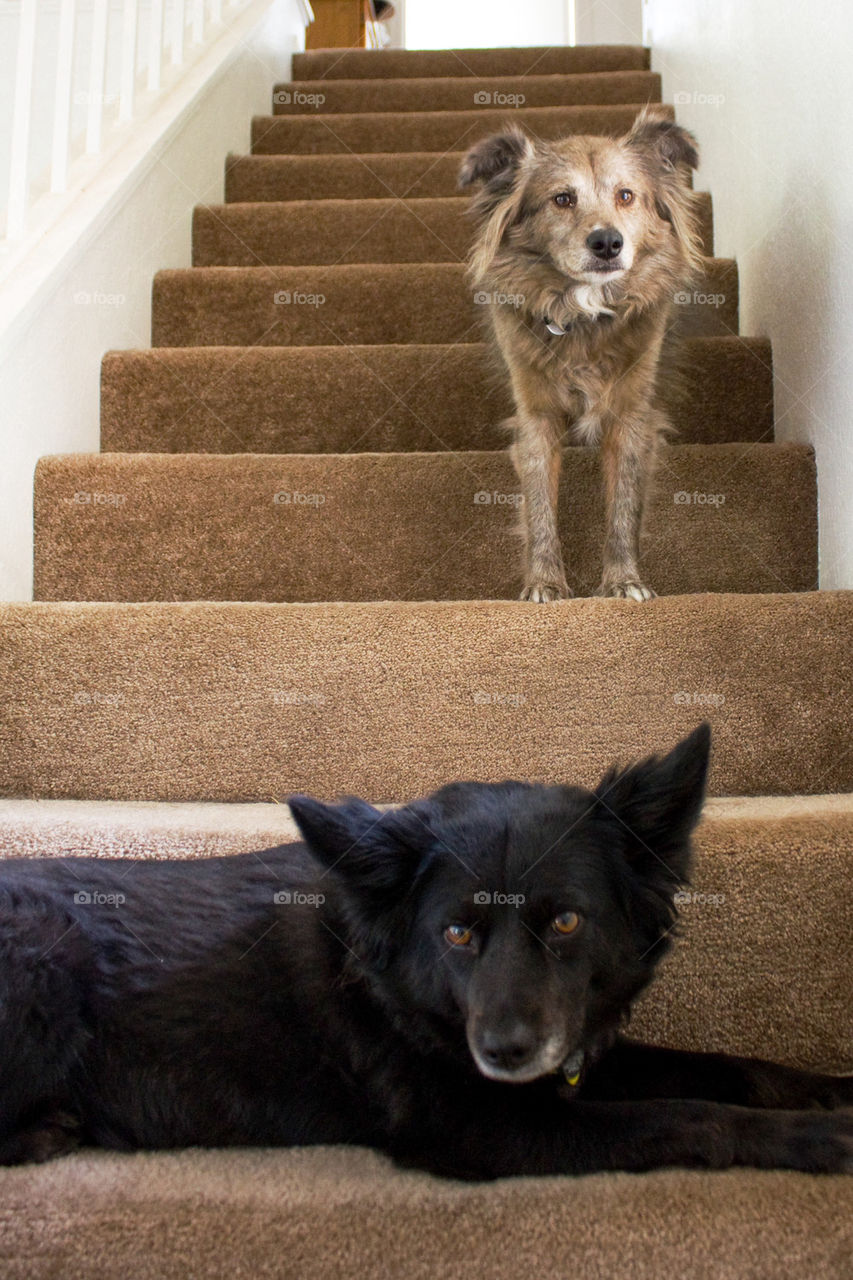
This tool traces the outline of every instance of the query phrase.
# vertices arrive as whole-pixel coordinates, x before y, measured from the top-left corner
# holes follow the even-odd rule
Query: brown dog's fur
[[[702,262],[694,197],[688,171],[699,163],[694,137],[652,108],[645,108],[625,138],[578,136],[551,143],[534,141],[516,127],[478,143],[463,160],[459,185],[483,184],[472,205],[479,228],[471,256],[471,273],[476,289],[489,291],[492,328],[510,377],[516,408],[512,454],[524,495],[526,563],[522,600],[547,601],[570,595],[561,554],[556,516],[562,444],[569,429],[579,442],[601,445],[606,513],[603,577],[597,594],[645,600],[654,594],[640,579],[638,564],[641,520],[658,446],[669,425],[655,398],[659,362],[674,296],[696,276]],[[624,243],[617,256],[605,264],[586,243],[605,230],[616,232]],[[548,331],[548,321],[567,332],[558,336]]]

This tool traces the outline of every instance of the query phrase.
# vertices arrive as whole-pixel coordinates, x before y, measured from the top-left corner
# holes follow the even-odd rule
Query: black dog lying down
[[[358,799],[333,808],[302,797],[291,804],[306,842],[248,855],[171,862],[82,859],[13,860],[0,863],[0,1163],[47,1159],[83,1142],[121,1149],[199,1145],[355,1143],[378,1147],[408,1165],[461,1177],[742,1165],[836,1172],[853,1169],[853,1115],[820,1109],[853,1104],[853,1079],[814,1075],[752,1060],[658,1049],[623,1040],[618,1029],[670,944],[674,893],[689,870],[690,834],[701,809],[710,733],[703,725],[666,757],[608,774],[594,794],[574,787],[459,783],[397,811],[381,813]]]

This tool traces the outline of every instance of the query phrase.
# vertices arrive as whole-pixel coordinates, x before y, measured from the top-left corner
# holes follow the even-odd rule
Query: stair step
[[[824,948],[824,936],[836,917],[850,910],[849,850],[853,845],[853,794],[809,797],[722,798],[708,801],[697,835],[692,891],[698,898],[681,904],[679,942],[651,992],[638,1004],[632,1023],[633,1034],[681,1048],[758,1054],[836,1071],[853,1064],[853,1049],[848,1012],[853,1003],[853,971],[844,947]],[[0,799],[0,856],[147,858],[211,858],[262,850],[302,839],[286,804],[173,803]],[[804,946],[793,948],[775,923],[781,917],[799,919]],[[790,1017],[790,991],[797,991],[803,1014]],[[772,896],[776,910],[769,914],[765,905]],[[562,773],[555,781],[573,781]]]
[[[194,266],[313,265],[366,262],[392,262],[463,261],[468,253],[474,230],[468,211],[471,203],[466,196],[434,199],[331,199],[317,204],[310,200],[196,206],[194,213],[192,237]],[[708,256],[714,253],[710,195],[704,195],[701,202],[703,249]]]
[[[383,153],[464,150],[479,138],[506,128],[508,111],[506,107],[483,107],[471,110],[412,113],[393,112],[342,114],[326,119],[320,114],[293,116],[257,116],[252,119],[252,153],[257,154],[302,154]],[[511,120],[542,139],[553,139],[580,132],[616,137],[628,131],[643,105],[643,100],[633,105],[597,106],[520,107],[512,110]],[[664,110],[674,119],[674,110],[667,106]]]
[[[471,342],[483,339],[483,308],[476,306],[463,264],[432,263],[428,264],[361,264],[311,267],[208,267],[161,271],[155,275],[152,304],[152,346],[308,346],[333,344],[442,343]],[[737,265],[732,259],[709,259],[702,287],[692,292],[688,304],[674,307],[674,323],[681,337],[729,336],[738,332]]]
[[[495,378],[485,344],[465,343],[457,345],[264,348],[187,348],[117,351],[104,356],[101,380],[101,447],[106,452],[229,453],[411,452],[436,450],[495,449],[506,441],[498,424],[513,411],[506,380]],[[687,340],[681,353],[682,381],[667,391],[668,410],[682,443],[713,443],[773,439],[773,393],[770,343],[765,339],[727,338]]]
[[[364,199],[390,197],[446,197],[458,195],[458,175],[465,151],[453,151],[442,154],[419,152],[382,155],[245,155],[229,154],[226,161],[225,202],[247,202],[334,199]]]
[[[529,1273],[541,1280],[565,1280],[565,1264],[553,1242],[569,1240],[594,1275],[657,1280],[664,1265],[669,1275],[696,1275],[696,1257],[713,1258],[712,1277],[790,1276],[792,1259],[806,1258],[808,1274],[818,1280],[849,1280],[853,1186],[849,1177],[815,1177],[742,1168],[721,1171],[666,1169],[643,1174],[605,1173],[583,1178],[526,1178],[471,1184],[398,1168],[387,1158],[365,1148],[330,1147],[123,1152],[83,1150],[61,1160],[0,1170],[0,1188],[7,1215],[3,1243],[9,1277],[31,1280],[37,1275],[116,1277],[130,1275],[179,1280],[191,1256],[193,1280],[210,1280],[223,1275],[269,1276],[269,1259],[307,1258],[301,1271],[323,1276],[406,1276],[408,1280],[428,1280],[451,1273],[462,1256],[471,1275],[507,1280]],[[805,1001],[790,999],[782,1018],[811,1019]],[[33,1268],[33,1224],[37,1222],[40,1273]]]
[[[0,794],[19,797],[231,801],[282,799],[297,791],[361,794],[379,801],[407,800],[454,778],[568,780],[591,786],[615,758],[630,759],[668,747],[706,716],[716,731],[710,786],[715,795],[810,793],[853,790],[848,719],[838,711],[853,702],[853,592],[664,597],[642,606],[615,600],[577,600],[546,606],[507,602],[351,604],[17,604],[0,606],[0,680],[6,712],[0,721]]]
[[[35,488],[35,597],[44,600],[284,600],[513,599],[520,589],[518,545],[519,485],[506,452],[418,453],[414,454],[239,455],[83,454],[43,458],[37,466]],[[817,572],[815,471],[810,445],[673,445],[662,452],[656,488],[646,523],[644,574],[659,593],[801,591],[815,587]],[[591,595],[600,580],[603,525],[598,450],[576,447],[566,451],[559,518],[571,587],[580,595]]]
[[[518,106],[537,107],[584,105],[617,105],[640,102],[661,102],[661,76],[649,71],[624,71],[561,75],[538,74],[538,69],[534,74],[472,79],[464,76],[330,80],[321,85],[311,81],[297,80],[275,84],[272,101],[274,115],[349,114],[361,113],[466,111],[492,105],[512,113]]]
[[[536,74],[567,74],[649,69],[650,50],[639,46],[592,46],[438,50],[390,50],[337,49],[300,52],[293,55],[292,74],[302,80],[440,76],[504,76]]]

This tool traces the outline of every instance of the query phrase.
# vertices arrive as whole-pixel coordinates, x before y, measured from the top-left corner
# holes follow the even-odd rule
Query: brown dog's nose
[[[618,256],[623,246],[623,239],[621,235],[616,229],[612,228],[600,228],[595,230],[587,237],[586,244],[590,251],[598,258],[604,261],[608,261]]]

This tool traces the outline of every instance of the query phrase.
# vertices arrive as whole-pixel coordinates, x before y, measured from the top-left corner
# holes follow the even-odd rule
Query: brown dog
[[[657,448],[669,425],[655,398],[660,355],[674,298],[696,275],[702,262],[694,195],[689,184],[689,169],[698,166],[695,138],[653,108],[645,108],[626,137],[575,136],[553,143],[533,141],[516,127],[477,143],[462,163],[460,186],[483,183],[472,204],[479,228],[470,260],[475,288],[486,291],[494,334],[511,380],[516,407],[512,454],[524,494],[526,563],[522,600],[549,601],[569,595],[559,540],[556,515],[562,444],[569,430],[580,443],[601,445],[606,507],[606,534],[601,595],[647,600],[654,594],[640,579],[638,567],[640,527]]]

